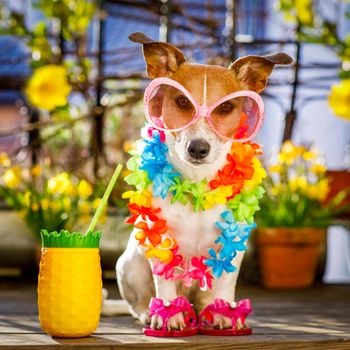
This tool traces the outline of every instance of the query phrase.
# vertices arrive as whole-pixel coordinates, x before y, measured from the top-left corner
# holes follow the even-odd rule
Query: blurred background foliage
[[[340,13],[331,20],[320,0],[280,0],[275,2],[275,14],[280,13],[287,22],[292,34],[290,39],[267,39],[261,21],[266,17],[265,2],[223,1],[185,3],[180,1],[136,1],[32,0],[25,3],[37,13],[35,19],[30,19],[24,7],[16,7],[9,1],[3,2],[0,9],[0,29],[4,36],[10,35],[23,42],[28,50],[26,56],[30,69],[21,86],[28,112],[27,123],[2,130],[2,135],[29,131],[30,139],[27,145],[29,158],[9,155],[14,167],[19,161],[24,169],[38,165],[44,169],[48,163],[53,177],[66,172],[79,181],[87,181],[93,188],[92,198],[100,197],[117,161],[125,163],[127,155],[144,122],[142,103],[142,93],[146,83],[140,48],[127,43],[127,36],[133,30],[159,32],[159,39],[174,41],[191,59],[209,63],[227,64],[241,54],[260,53],[283,48],[287,43],[295,46],[295,64],[289,72],[283,71],[269,82],[272,89],[266,92],[266,97],[288,99],[287,106],[284,110],[285,122],[283,141],[291,139],[297,115],[295,104],[297,92],[301,85],[300,73],[303,63],[301,59],[301,44],[306,43],[327,45],[335,52],[341,62],[335,66],[341,80],[318,98],[325,99],[329,96],[329,102],[335,113],[346,119],[350,119],[350,34],[341,35],[338,26],[338,17],[348,21],[350,16],[342,1],[335,1],[334,6]],[[126,47],[114,46],[107,48],[108,31],[113,23],[106,20],[117,16],[119,32],[114,34],[113,41],[126,43]],[[126,188],[121,178],[111,198],[111,205],[123,206],[120,195]],[[326,69],[327,65],[319,64],[319,70]],[[287,85],[292,91],[282,92]],[[31,178],[33,190],[36,178]],[[139,27],[135,28],[135,20],[139,22]],[[278,93],[273,92],[274,87],[278,89]],[[272,198],[269,204],[274,205]]]

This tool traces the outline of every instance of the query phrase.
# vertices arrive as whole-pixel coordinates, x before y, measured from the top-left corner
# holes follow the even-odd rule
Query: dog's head
[[[133,41],[143,45],[143,52],[147,67],[148,76],[152,79],[163,77],[167,77],[181,84],[201,106],[210,106],[223,97],[239,90],[249,90],[259,93],[265,88],[268,77],[276,64],[291,64],[292,58],[283,52],[268,56],[245,56],[235,61],[227,68],[211,65],[204,65],[187,63],[181,50],[171,44],[162,42],[156,42],[141,33],[133,33],[129,38]],[[216,165],[220,166],[225,162],[225,158],[231,147],[231,142],[215,133],[204,118],[199,118],[196,122],[187,128],[177,132],[171,132],[167,141],[169,147],[170,155],[179,159],[173,159],[177,163],[182,162],[187,166],[198,170]],[[170,110],[167,115],[176,117],[168,118],[167,123],[170,129],[177,128],[180,118],[190,112],[188,99],[184,96],[179,96],[173,89],[168,89],[162,98],[162,111]],[[224,110],[231,108],[229,104],[219,106]],[[178,113],[171,113],[176,108]]]

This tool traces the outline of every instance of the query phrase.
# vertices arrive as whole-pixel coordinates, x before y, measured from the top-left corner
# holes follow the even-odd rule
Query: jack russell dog
[[[245,320],[251,308],[249,300],[235,301],[236,282],[250,230],[254,227],[252,216],[256,202],[263,192],[259,186],[265,173],[257,157],[260,153],[260,147],[251,141],[261,127],[263,116],[263,104],[259,94],[266,86],[267,79],[276,64],[286,65],[292,62],[292,58],[283,52],[267,56],[246,56],[238,59],[227,68],[219,66],[187,63],[181,50],[169,43],[154,41],[141,33],[135,33],[129,36],[131,41],[141,44],[149,78],[152,80],[145,93],[145,114],[148,123],[143,131],[143,139],[137,143],[137,148],[128,164],[130,173],[125,180],[136,188],[123,196],[130,199],[129,208],[131,216],[127,222],[134,225],[126,250],[119,259],[116,266],[118,284],[122,297],[127,301],[131,314],[149,326],[144,328],[145,334],[155,336],[183,336],[196,334],[225,335],[242,335],[252,333]]]

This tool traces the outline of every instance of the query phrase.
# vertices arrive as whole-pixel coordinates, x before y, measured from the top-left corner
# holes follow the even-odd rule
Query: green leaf
[[[49,248],[99,248],[99,244],[102,233],[100,230],[94,233],[90,231],[85,235],[77,232],[70,233],[68,230],[61,230],[60,232],[54,231],[49,233],[47,230],[43,229],[41,232],[42,247]]]

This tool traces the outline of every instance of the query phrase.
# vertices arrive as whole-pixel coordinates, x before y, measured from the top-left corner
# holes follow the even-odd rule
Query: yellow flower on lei
[[[151,207],[152,203],[152,196],[151,192],[147,190],[142,190],[144,191],[129,191],[125,192],[122,194],[122,198],[128,198],[130,201],[130,203],[134,203],[138,205],[138,206]]]
[[[17,188],[21,182],[21,168],[18,166],[13,166],[13,167],[5,171],[5,172],[2,177],[2,178],[6,186],[12,189]]]
[[[175,245],[176,247],[176,242],[173,238],[169,237],[167,237],[156,247],[151,244],[147,245],[147,249],[145,253],[146,258],[158,258],[161,262],[166,264],[171,262],[173,258],[173,252],[169,249],[172,249]]]
[[[226,202],[226,198],[232,196],[232,186],[220,186],[217,188],[209,192],[204,195],[205,198],[204,207],[206,210],[213,207],[216,204],[225,204]]]
[[[255,158],[253,158],[253,162],[254,172],[252,179],[248,180],[245,181],[244,188],[246,189],[250,189],[254,188],[260,184],[261,184],[264,178],[266,178],[267,175],[265,169],[263,168],[261,163],[259,159]]]
[[[331,93],[328,98],[328,101],[335,114],[340,117],[350,120],[350,79],[344,79],[338,85],[333,85],[331,89]]]
[[[67,79],[67,72],[64,67],[57,65],[48,65],[37,69],[34,72],[28,83],[27,87],[25,91],[30,101],[34,106],[51,111],[57,107],[66,105],[68,96],[70,94],[71,88]]]

